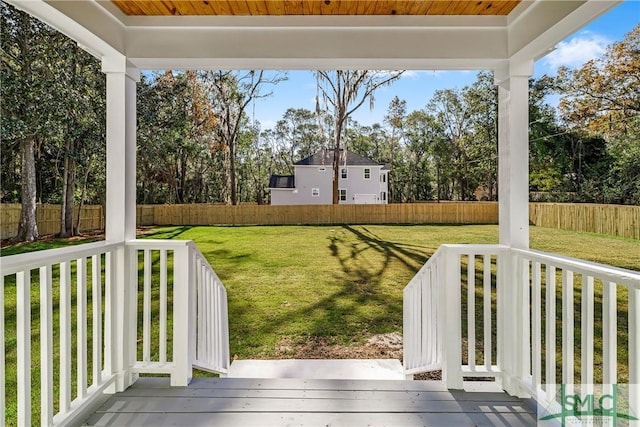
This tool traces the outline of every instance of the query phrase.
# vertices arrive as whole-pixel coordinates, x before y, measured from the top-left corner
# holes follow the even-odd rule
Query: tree
[[[212,201],[211,186],[207,179],[209,172],[215,170],[216,138],[218,122],[206,87],[200,76],[194,71],[180,72],[167,71],[149,78],[143,76],[138,89],[139,101],[138,116],[139,120],[138,143],[140,147],[137,164],[140,171],[140,179],[139,200],[143,203],[188,203]]]
[[[214,110],[219,120],[218,125],[218,141],[225,149],[225,155],[226,187],[228,191],[225,195],[226,202],[236,206],[238,202],[238,193],[236,165],[237,161],[237,146],[243,125],[247,118],[246,111],[249,106],[254,100],[270,96],[271,92],[264,93],[260,91],[267,85],[275,85],[287,78],[284,74],[277,73],[271,76],[263,71],[255,71],[239,72],[218,70],[205,72],[205,76]]]
[[[423,110],[413,111],[408,115],[405,123],[406,157],[408,176],[408,193],[411,201],[422,200],[430,200],[434,198],[432,181],[434,169],[436,173],[436,198],[440,199],[440,195],[442,161],[440,148],[446,141],[443,128],[434,116]]]
[[[280,153],[284,162],[287,166],[289,173],[293,173],[292,164],[301,159],[310,156],[322,148],[322,136],[317,121],[317,117],[312,111],[305,109],[297,109],[289,108],[285,112],[281,120],[278,121],[274,129],[276,140],[280,148]]]
[[[41,38],[46,42],[46,35],[53,31],[38,21],[4,3],[0,3],[1,21],[1,48],[2,68],[0,72],[2,83],[2,142],[19,147],[20,155],[21,182],[20,189],[21,210],[17,240],[22,241],[32,241],[38,238],[36,219],[36,178],[35,155],[38,138],[48,128],[42,118],[46,116],[42,110],[48,96],[45,78],[48,74],[47,61],[41,61],[46,52],[45,43],[33,43]]]
[[[469,141],[469,163],[472,182],[474,186],[478,183],[486,194],[484,197],[489,200],[496,200],[497,192],[497,145],[498,141],[497,132],[497,120],[498,100],[497,91],[494,85],[493,73],[489,72],[480,72],[477,76],[477,80],[467,89],[462,92],[469,109],[473,137]]]
[[[333,148],[333,204],[339,204],[338,186],[339,182],[339,166],[341,151],[343,147],[342,143],[348,118],[368,100],[373,108],[375,91],[379,88],[390,84],[401,76],[404,71],[396,71],[384,72],[368,70],[339,70],[331,71],[317,70],[316,74],[318,78],[318,89],[323,101],[331,110],[334,121]],[[320,105],[320,98],[316,102]]]
[[[637,154],[640,150],[640,128],[637,121],[640,116],[640,23],[621,40],[607,47],[602,57],[588,62],[576,70],[561,68],[555,81],[557,89],[561,96],[559,107],[563,118],[573,132],[580,132],[585,136],[573,145],[578,156],[577,169],[582,173],[577,183],[580,190],[584,186],[591,193],[601,191],[602,200],[610,200],[619,203],[636,203],[640,198],[640,176],[637,172]]]
[[[442,175],[450,178],[451,187],[448,191],[452,197],[457,194],[458,200],[465,200],[469,198],[475,189],[470,183],[470,176],[468,172],[469,164],[469,158],[468,145],[471,138],[472,125],[470,108],[465,99],[462,91],[452,89],[436,90],[434,96],[426,108],[434,113],[436,118],[442,124],[449,147],[441,152],[450,154],[450,161],[441,162]]]

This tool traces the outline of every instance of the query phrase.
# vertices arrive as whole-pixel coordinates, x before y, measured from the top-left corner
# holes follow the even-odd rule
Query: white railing
[[[125,390],[142,373],[170,374],[172,385],[188,385],[194,367],[226,375],[229,365],[228,326],[226,291],[206,259],[191,241],[155,240],[135,240],[125,244],[101,242],[0,258],[2,307],[0,314],[0,374],[0,425],[65,425],[73,421],[102,394]],[[7,312],[7,307],[16,307],[16,313]],[[41,376],[39,382],[32,379],[32,374]],[[32,401],[32,396],[40,400],[40,404]]]
[[[571,258],[530,250],[513,249],[511,253],[515,269],[517,288],[512,289],[522,308],[522,313],[518,318],[516,336],[522,337],[517,344],[517,356],[509,361],[511,375],[516,378],[523,394],[529,394],[539,400],[552,399],[557,391],[554,386],[558,384],[581,384],[590,387],[596,385],[629,384],[629,402],[631,410],[640,415],[640,395],[638,388],[640,384],[640,272],[631,271]]]
[[[463,377],[491,376],[502,382],[503,388],[512,394],[533,397],[540,402],[555,398],[555,384],[580,384],[588,389],[594,385],[629,384],[629,402],[631,411],[640,412],[640,273],[585,261],[531,250],[512,249],[496,245],[442,245],[404,290],[404,371],[409,375],[434,369],[441,369],[448,388],[462,388]]]
[[[228,373],[230,361],[229,346],[227,297],[226,290],[219,278],[206,259],[194,245],[192,252],[196,275],[196,327],[191,329],[196,331],[196,339],[195,358],[193,362],[194,367],[224,375]]]
[[[504,303],[498,296],[498,289],[501,285],[498,274],[505,248],[497,245],[442,245],[404,289],[404,367],[407,375],[439,369],[443,370],[443,377],[449,388],[462,388],[462,377],[483,376],[488,377],[501,375],[498,356],[502,343],[502,328],[497,320],[502,315]]]
[[[138,338],[137,356],[133,364],[133,373],[171,374],[171,385],[187,385],[192,378],[192,366],[225,375],[229,366],[228,321],[226,290],[204,256],[191,241],[169,240],[135,240],[126,244],[132,250],[131,261],[142,264],[137,280],[139,290],[134,293],[142,298],[141,324],[135,334]],[[173,331],[167,331],[167,324],[173,324]],[[172,296],[172,304],[168,308],[168,296]],[[152,330],[158,330],[157,335],[152,335]]]
[[[414,374],[442,369],[442,339],[444,326],[442,322],[443,296],[439,277],[445,273],[445,256],[446,248],[440,247],[429,259],[404,289],[403,294],[403,364],[406,376],[410,376]]]
[[[39,406],[40,425],[63,424],[111,386],[116,378],[115,360],[117,348],[114,344],[116,330],[114,306],[113,262],[120,245],[102,242],[73,247],[0,258],[2,274],[0,283],[2,300],[0,348],[2,375],[0,395],[2,403],[0,424],[5,425],[7,410],[6,397],[7,375],[13,378],[8,387],[16,387],[16,401],[8,403],[18,409],[14,422],[21,426],[36,424],[37,420],[32,419],[32,407]],[[16,306],[16,321],[15,336],[17,352],[7,353],[15,356],[15,369],[12,360],[5,360],[7,327],[5,323],[5,306]],[[39,370],[39,381],[31,378],[32,373]],[[88,340],[87,325],[91,326],[92,340]],[[40,402],[31,402],[32,395],[40,397]],[[39,390],[32,390],[32,384],[39,384]],[[13,297],[13,286],[15,290],[15,300],[8,304]],[[58,297],[54,302],[54,288]],[[53,342],[56,329],[57,342]],[[58,350],[54,359],[54,347]],[[56,306],[57,317],[53,315]]]

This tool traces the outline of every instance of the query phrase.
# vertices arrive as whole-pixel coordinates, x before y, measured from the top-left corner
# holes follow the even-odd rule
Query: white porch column
[[[515,64],[511,63],[506,64],[504,68],[496,70],[495,77],[499,89],[498,112],[498,158],[499,234],[499,243],[510,247],[526,249],[529,247],[529,129],[528,103],[529,99],[528,81],[533,72],[533,59]]]
[[[136,84],[140,75],[138,70],[127,66],[126,57],[120,57],[116,59],[108,58],[103,59],[103,71],[107,76],[106,89],[107,107],[106,130],[107,148],[106,159],[107,163],[106,204],[106,240],[115,241],[125,241],[135,238],[136,226]]]
[[[113,372],[117,374],[116,384],[109,392],[122,391],[134,382],[136,378],[131,369],[136,362],[137,286],[137,265],[136,252],[128,249],[124,243],[128,240],[135,239],[136,233],[136,83],[139,79],[139,70],[127,66],[126,57],[120,55],[113,57],[104,57],[102,67],[106,76],[106,99],[107,109],[106,128],[107,149],[106,160],[107,164],[105,240],[123,243],[114,253],[111,275],[115,294],[111,312],[106,314],[113,332],[110,342],[106,343],[105,352],[109,353]]]
[[[514,248],[528,249],[529,245],[529,105],[529,96],[528,81],[533,71],[533,60],[516,63],[511,62],[495,72],[495,78],[499,93],[498,102],[498,150],[499,240],[500,244]],[[521,332],[527,328],[528,304],[523,303],[525,295],[528,295],[528,270],[526,280],[521,263],[516,256],[507,253],[501,262],[499,277],[501,292],[498,296],[498,304],[501,311],[497,317],[502,320],[497,326],[501,344],[499,348],[498,362],[503,373],[501,380],[503,389],[514,396],[529,397],[521,386],[520,382],[526,375],[530,358],[530,344],[526,336]]]

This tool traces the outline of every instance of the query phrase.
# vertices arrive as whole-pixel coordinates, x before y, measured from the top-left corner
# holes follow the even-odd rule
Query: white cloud
[[[607,46],[611,41],[605,37],[591,32],[582,32],[569,40],[558,43],[555,50],[548,54],[542,61],[555,72],[561,66],[565,66],[571,68],[575,68],[579,67],[588,61],[599,57],[603,54]]]

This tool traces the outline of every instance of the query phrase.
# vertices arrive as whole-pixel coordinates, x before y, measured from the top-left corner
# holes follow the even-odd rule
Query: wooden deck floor
[[[535,413],[521,400],[499,392],[480,392],[448,391],[440,382],[380,380],[328,380],[224,378],[194,379],[188,387],[171,388],[165,378],[142,378],[124,392],[112,396],[83,424],[89,426],[344,426],[473,426],[534,426],[536,421]]]

